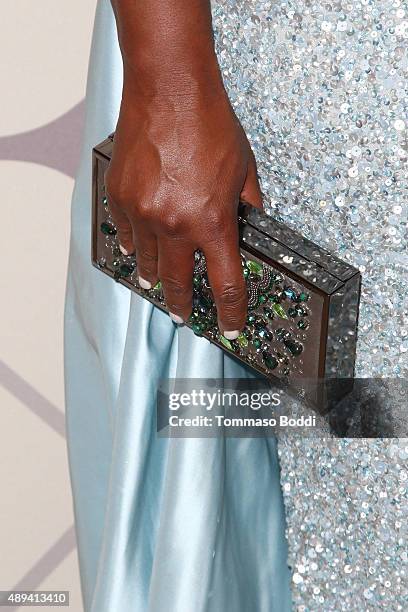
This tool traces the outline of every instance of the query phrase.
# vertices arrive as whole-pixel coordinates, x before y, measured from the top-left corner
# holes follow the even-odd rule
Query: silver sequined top
[[[213,5],[217,50],[230,98],[254,148],[269,212],[360,269],[364,278],[359,331],[357,375],[361,377],[403,377],[408,375],[408,283],[407,264],[408,136],[408,2],[403,0],[365,0],[316,2],[309,0],[216,0]],[[289,436],[280,442],[283,487],[287,512],[290,561],[293,568],[294,609],[299,610],[370,610],[385,607],[390,611],[408,608],[407,554],[408,526],[407,481],[408,440],[296,440]]]

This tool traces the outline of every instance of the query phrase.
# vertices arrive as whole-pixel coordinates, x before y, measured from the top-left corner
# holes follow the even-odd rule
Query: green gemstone
[[[249,269],[245,267],[243,270],[243,274],[246,279],[248,277],[250,273]]]
[[[199,286],[201,283],[201,277],[198,275],[194,275],[193,278],[193,283],[195,286]]]
[[[300,302],[304,302],[308,301],[309,297],[309,295],[304,292],[302,292],[298,295],[298,299]]]
[[[258,305],[260,305],[266,302],[267,298],[268,297],[264,295],[260,295],[258,299]]]
[[[299,320],[297,324],[298,328],[304,330],[308,329],[309,325],[308,321],[302,319],[300,320]]]
[[[274,294],[270,294],[268,297],[269,301],[273,303],[277,303],[279,302],[279,298],[278,296]]]
[[[273,355],[266,351],[264,351],[263,354],[263,360],[268,369],[272,370],[276,368],[278,365],[278,361]]]
[[[257,338],[255,340],[254,338],[253,344],[256,349],[259,349],[261,346],[261,340]]]
[[[134,267],[130,265],[126,264],[122,264],[119,269],[121,277],[128,277],[133,273],[134,269]]]
[[[103,234],[108,235],[115,235],[117,232],[116,228],[111,224],[107,222],[102,222],[100,228]]]
[[[252,314],[249,314],[247,318],[248,323],[251,324],[255,322],[256,320],[256,315]]]
[[[292,355],[297,356],[301,354],[303,350],[303,345],[300,343],[290,339],[283,340],[285,345],[291,353]]]
[[[106,206],[107,206],[108,202],[106,197],[103,197],[102,202],[103,205]]]
[[[196,321],[198,322],[193,323],[192,328],[193,332],[197,335],[202,335],[202,334],[205,329],[205,325],[200,321]]]
[[[161,280],[160,282],[159,280],[153,288],[153,290],[160,290],[162,286]]]
[[[220,342],[228,349],[232,351],[233,349],[233,347],[230,341],[222,335],[220,333]]]
[[[284,309],[281,305],[276,303],[272,307],[273,310],[276,315],[283,319],[288,319],[288,317]]]
[[[247,260],[246,265],[250,272],[254,273],[254,274],[262,276],[263,272],[263,268],[262,265],[255,261],[251,260]]]
[[[236,341],[241,348],[243,348],[247,347],[249,342],[248,341],[247,337],[243,333],[239,335]]]
[[[288,309],[288,315],[293,318],[295,318],[297,315],[298,314],[296,308],[292,307]]]

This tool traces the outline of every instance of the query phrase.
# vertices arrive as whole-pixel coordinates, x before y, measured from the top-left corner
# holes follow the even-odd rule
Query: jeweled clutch
[[[205,257],[196,251],[193,284],[193,312],[187,323],[194,333],[206,338],[267,377],[280,379],[286,384],[301,388],[303,381],[330,378],[353,379],[361,279],[359,271],[263,212],[241,203],[239,210],[240,243],[243,273],[248,288],[248,314],[246,327],[236,340],[228,340],[218,331],[216,310],[206,272]],[[111,158],[113,134],[93,149],[93,216],[92,261],[97,268],[120,283],[139,294],[163,310],[167,310],[160,283],[150,290],[144,290],[138,285],[137,264],[134,256],[124,256],[119,249],[116,233],[104,191],[104,174]]]

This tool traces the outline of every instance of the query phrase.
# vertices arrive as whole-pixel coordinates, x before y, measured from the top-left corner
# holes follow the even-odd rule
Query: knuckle
[[[161,276],[165,294],[172,297],[171,299],[181,300],[186,299],[190,296],[191,292],[190,288],[179,280],[173,277]]]
[[[157,272],[157,256],[154,255],[145,251],[137,251],[136,259],[140,273],[142,270],[144,274],[149,276],[150,275],[155,276]]]
[[[149,201],[144,199],[139,199],[135,204],[135,212],[137,213],[137,217],[141,220],[146,220],[154,218],[154,211],[152,205]]]
[[[144,263],[156,263],[158,259],[157,255],[145,249],[138,249],[138,255],[139,259],[143,260]]]
[[[221,207],[214,207],[216,208],[211,208],[207,210],[206,215],[206,220],[208,224],[211,228],[218,227],[224,225],[224,219],[225,213]]]
[[[246,301],[246,296],[245,285],[228,285],[221,288],[218,295],[220,304],[223,308],[227,308],[227,309],[244,306]]]
[[[149,277],[148,278],[152,277],[156,278],[156,268],[153,266],[144,265],[143,263],[139,263],[137,267],[139,272],[143,278]]]
[[[172,236],[179,236],[183,231],[183,223],[181,219],[176,215],[168,215],[163,219],[161,223],[163,230],[167,235]]]

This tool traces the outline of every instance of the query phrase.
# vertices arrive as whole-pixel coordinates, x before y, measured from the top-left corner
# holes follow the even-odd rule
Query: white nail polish
[[[148,281],[139,276],[138,279],[138,280],[140,287],[146,290],[151,289],[152,287],[151,283]]]
[[[126,256],[130,255],[129,254],[127,250],[121,245],[119,245],[119,248],[122,254]]]
[[[183,319],[181,317],[170,312],[169,313],[170,317],[176,324],[180,325],[184,323]]]
[[[225,338],[229,340],[233,340],[237,339],[239,335],[239,331],[237,330],[233,330],[235,331],[224,331],[223,335],[224,335]]]

